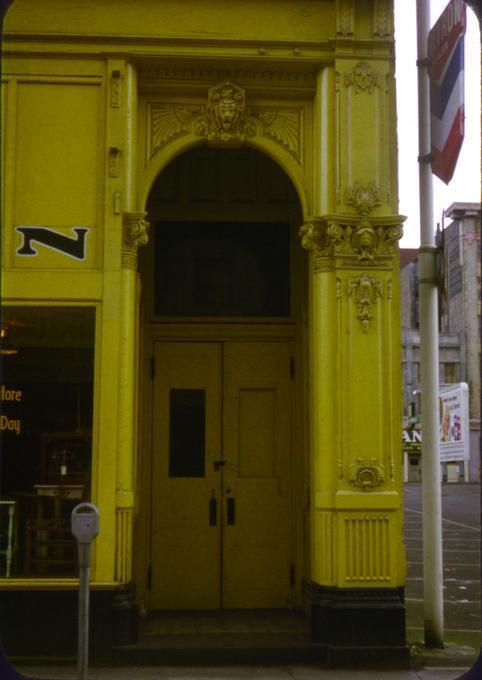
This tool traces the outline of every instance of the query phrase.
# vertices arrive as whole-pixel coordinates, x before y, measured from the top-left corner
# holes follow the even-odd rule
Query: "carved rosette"
[[[147,212],[124,212],[123,217],[122,261],[122,268],[137,270],[138,254],[138,247],[147,244],[148,240],[148,232],[149,224],[145,219]]]
[[[356,210],[362,217],[366,217],[374,208],[380,205],[379,190],[374,184],[370,183],[365,185],[357,183],[347,191],[347,203],[354,206]]]
[[[352,463],[349,467],[349,479],[350,483],[366,491],[381,485],[385,482],[385,470],[383,465],[378,462],[376,458],[368,459],[357,458],[355,463]]]
[[[280,145],[301,163],[303,122],[302,108],[247,107],[245,90],[227,80],[208,90],[207,105],[196,105],[188,106],[172,103],[154,103],[149,105],[149,158],[153,157],[161,148],[173,140],[183,135],[190,134],[205,138],[212,143],[231,146],[240,145],[248,139],[258,135],[266,137]]]
[[[379,76],[367,62],[359,62],[353,69],[351,72],[345,72],[345,85],[348,87],[353,87],[355,93],[366,92],[371,93],[375,87],[379,87]]]
[[[349,297],[352,297],[357,308],[357,316],[361,323],[363,332],[366,333],[373,317],[372,310],[377,298],[382,296],[382,281],[371,277],[366,274],[364,274],[359,277],[349,278],[347,285],[347,293]]]

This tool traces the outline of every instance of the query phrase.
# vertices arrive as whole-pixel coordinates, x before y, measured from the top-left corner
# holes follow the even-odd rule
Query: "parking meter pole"
[[[89,631],[89,599],[90,563],[90,544],[79,544],[79,607],[78,630],[78,676],[79,680],[87,680],[88,674]]]
[[[93,541],[99,533],[99,512],[97,507],[90,503],[84,502],[76,506],[72,511],[71,522],[72,533],[77,540],[78,544],[79,570],[79,606],[78,629],[78,674],[79,680],[87,680],[88,666],[89,636],[89,590],[90,568],[90,548]]]

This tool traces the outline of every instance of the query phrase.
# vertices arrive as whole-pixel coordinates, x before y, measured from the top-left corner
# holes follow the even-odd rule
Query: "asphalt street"
[[[444,484],[442,488],[442,512],[444,579],[444,598],[445,640],[447,644],[469,645],[479,648],[481,641],[481,616],[480,525],[480,488],[478,484]],[[422,484],[408,484],[405,488],[405,537],[408,564],[406,592],[407,622],[407,636],[410,643],[422,642],[424,621],[423,588],[422,495]]]

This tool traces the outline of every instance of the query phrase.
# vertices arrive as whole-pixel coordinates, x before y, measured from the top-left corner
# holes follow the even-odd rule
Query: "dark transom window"
[[[230,222],[164,222],[157,225],[155,239],[155,255],[154,300],[156,316],[216,316],[281,317],[290,315],[290,231],[288,223]]]

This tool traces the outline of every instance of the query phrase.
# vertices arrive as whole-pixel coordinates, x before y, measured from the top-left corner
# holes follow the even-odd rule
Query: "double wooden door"
[[[164,609],[281,608],[289,605],[291,597],[291,482],[292,416],[290,369],[291,346],[288,342],[163,343],[155,345],[156,372],[153,400],[153,418],[151,607]]]

